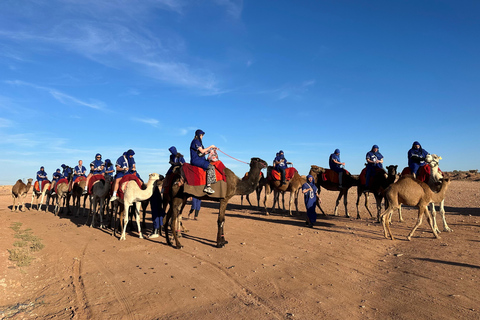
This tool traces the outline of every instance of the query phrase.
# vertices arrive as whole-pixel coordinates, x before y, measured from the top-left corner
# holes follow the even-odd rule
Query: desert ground
[[[393,216],[392,230],[397,240],[384,239],[382,226],[369,216],[364,207],[360,207],[361,219],[355,219],[356,188],[350,189],[348,208],[351,218],[346,217],[344,207],[340,205],[339,216],[332,216],[337,192],[321,191],[322,206],[329,216],[319,215],[315,228],[306,228],[303,199],[299,197],[299,212],[291,216],[281,209],[266,217],[263,210],[244,202],[241,207],[239,197],[234,197],[226,211],[225,238],[230,242],[222,249],[215,248],[218,203],[204,201],[198,220],[184,219],[183,223],[188,230],[181,239],[184,248],[178,250],[166,245],[165,238],[139,239],[135,226],[128,234],[125,242],[111,235],[113,230],[93,228],[84,225],[85,218],[65,215],[56,216],[50,211],[11,212],[11,186],[0,186],[0,215],[3,222],[0,227],[0,319],[436,319],[480,319],[480,181],[457,180],[451,183],[445,202],[448,223],[454,232],[441,232],[441,239],[435,239],[425,219],[410,242],[405,239],[416,220],[416,208],[403,208],[404,222],[399,223],[397,214]],[[38,251],[31,253],[32,260],[29,266],[20,266],[10,259],[10,250],[15,249],[16,235],[22,231],[36,238],[42,245]],[[149,208],[147,208],[147,234],[152,228]],[[374,199],[370,194],[370,209],[375,212]],[[30,207],[31,190],[25,200]],[[437,213],[440,231],[444,227]],[[256,205],[256,199],[253,193],[250,200]]]

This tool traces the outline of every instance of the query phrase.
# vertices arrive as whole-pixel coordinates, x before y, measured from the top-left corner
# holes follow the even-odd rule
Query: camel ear
[[[438,160],[442,160],[442,157],[439,157]]]

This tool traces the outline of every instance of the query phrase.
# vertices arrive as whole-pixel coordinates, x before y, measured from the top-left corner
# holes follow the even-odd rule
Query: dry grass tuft
[[[21,267],[25,266],[29,266],[34,259],[31,255],[31,253],[36,252],[44,248],[44,244],[41,243],[41,239],[34,235],[33,234],[31,229],[21,230],[22,223],[15,222],[9,227],[15,231],[14,237],[20,240],[14,242],[13,245],[15,248],[8,250],[9,254],[9,260],[15,262],[17,266]]]

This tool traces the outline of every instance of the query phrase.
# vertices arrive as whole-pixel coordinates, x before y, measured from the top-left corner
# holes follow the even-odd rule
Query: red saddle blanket
[[[58,186],[62,183],[64,183],[68,184],[68,179],[66,178],[62,178],[60,179],[59,179],[55,185],[55,190],[54,190],[57,194],[57,190]]]
[[[250,173],[246,172],[248,173],[245,173],[244,177],[242,179],[243,181],[248,180],[248,174]],[[259,175],[262,179],[264,176],[263,171],[262,173],[261,171]]]
[[[286,181],[287,181],[291,180],[297,171],[294,167],[290,167],[285,169],[285,177]],[[270,180],[280,181],[281,179],[281,173],[278,171],[274,169],[272,169],[271,173]]]
[[[197,186],[204,185],[206,184],[206,175],[204,169],[190,164],[184,163],[182,166],[187,185]],[[216,170],[215,171],[217,182],[222,180],[226,182],[226,176],[224,172],[225,166],[221,161],[211,162],[211,164],[215,166]]]
[[[94,184],[98,181],[105,180],[104,176],[101,174],[97,174],[92,176],[91,177],[88,184],[88,194],[91,194],[92,189]]]
[[[38,192],[39,192],[39,182],[37,181],[35,181],[34,186],[34,190]],[[52,183],[48,180],[44,180],[43,182],[42,180],[42,191],[45,190],[44,188],[47,183]],[[50,185],[49,188],[47,190],[51,189],[50,188]]]
[[[367,168],[364,168],[361,172],[359,176],[361,185],[366,185],[366,174]],[[380,172],[386,172],[383,169],[377,168],[376,167],[375,173]],[[368,184],[370,186],[372,182],[374,175],[372,175]]]
[[[120,181],[119,187],[117,193],[118,197],[123,200],[124,199],[124,195],[126,188],[128,182],[132,180],[136,181],[139,187],[141,188],[143,184],[141,180],[135,175],[137,174],[126,174],[128,175],[124,175]]]
[[[339,183],[339,178],[338,173],[330,169],[325,169],[325,171],[322,175],[322,180],[324,181],[328,181],[334,183]],[[350,175],[350,173],[346,170],[344,170],[344,173],[348,175]]]
[[[429,181],[431,173],[431,166],[428,164],[425,165],[420,167],[417,172],[416,178],[421,181],[427,183]],[[409,167],[405,167],[402,171],[401,176],[411,174],[411,171]],[[439,167],[438,171],[439,170],[443,177],[443,173]]]

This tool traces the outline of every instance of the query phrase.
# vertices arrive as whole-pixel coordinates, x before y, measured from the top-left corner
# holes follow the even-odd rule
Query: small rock
[[[404,255],[400,253],[396,253],[398,254],[393,254],[397,257],[400,257]]]

